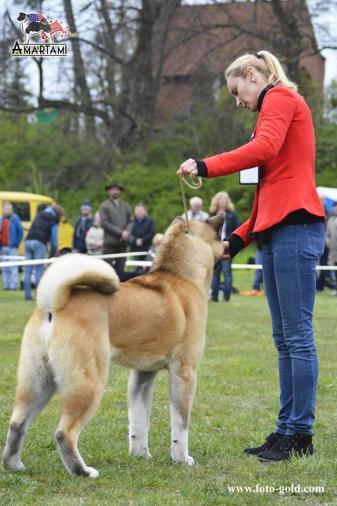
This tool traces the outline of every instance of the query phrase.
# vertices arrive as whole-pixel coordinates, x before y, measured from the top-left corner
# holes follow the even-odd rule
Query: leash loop
[[[186,225],[185,223],[186,229],[188,234],[192,235],[192,232],[190,222],[188,218],[188,213],[186,199],[184,184],[188,187],[194,190],[199,190],[202,186],[202,181],[201,177],[193,176],[188,176],[189,180],[184,176],[180,175],[179,178],[181,193],[184,211],[185,219]]]

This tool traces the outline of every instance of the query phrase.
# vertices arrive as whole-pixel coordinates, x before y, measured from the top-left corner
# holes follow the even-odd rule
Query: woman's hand
[[[231,258],[230,254],[229,253],[229,242],[227,241],[223,241],[224,249],[223,256],[223,260],[230,260]]]
[[[198,175],[197,164],[195,160],[193,159],[189,159],[187,160],[181,164],[177,172],[175,173],[179,176],[196,176]]]

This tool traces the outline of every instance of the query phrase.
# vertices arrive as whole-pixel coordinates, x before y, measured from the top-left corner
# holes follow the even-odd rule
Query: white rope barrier
[[[256,269],[254,270],[262,269],[262,265],[260,264],[232,264],[232,268],[235,269]],[[325,266],[317,265],[316,268],[316,270],[325,270],[329,271],[333,270],[337,270],[337,266]]]
[[[0,268],[3,267],[26,266],[31,265],[50,264],[57,260],[57,259],[61,257],[54,257],[50,258],[46,258],[29,260],[9,261],[0,262]],[[149,252],[130,252],[126,253],[111,254],[97,255],[90,255],[96,258],[103,259],[110,259],[137,256],[146,256]],[[23,256],[19,258],[24,258]],[[9,258],[11,257],[6,257]]]
[[[53,258],[48,258],[29,260],[4,261],[0,261],[0,267],[7,267],[35,265],[46,264],[50,264],[61,257],[51,257]],[[101,259],[110,259],[127,257],[140,256],[147,256],[148,252],[133,252],[113,254],[96,255],[92,255],[93,257]],[[241,269],[253,270],[262,269],[262,264],[237,264],[233,263],[231,268],[240,270]],[[132,266],[149,267],[153,264],[151,261],[133,260],[127,260],[126,266]],[[323,266],[320,265],[316,266],[316,270],[337,271],[337,266]],[[19,258],[21,259],[25,257],[15,257],[5,256],[0,258]]]
[[[137,261],[131,260],[127,260],[126,262],[126,266],[135,267],[151,267],[152,265],[152,261],[143,261],[139,260]]]

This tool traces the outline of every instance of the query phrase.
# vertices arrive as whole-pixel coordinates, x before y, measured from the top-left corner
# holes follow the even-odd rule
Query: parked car
[[[0,217],[2,213],[2,205],[5,200],[12,203],[14,208],[14,212],[20,217],[24,230],[24,238],[27,234],[32,222],[41,206],[45,207],[54,203],[54,199],[48,196],[24,192],[6,191],[0,191]],[[21,243],[19,250],[19,255],[24,255],[24,240]]]

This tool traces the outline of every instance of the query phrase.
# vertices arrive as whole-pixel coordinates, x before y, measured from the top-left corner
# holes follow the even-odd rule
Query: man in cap
[[[75,224],[74,234],[73,241],[73,246],[74,250],[80,253],[87,253],[86,240],[85,242],[86,235],[89,229],[93,225],[94,219],[92,213],[92,209],[90,204],[88,200],[86,200],[81,204],[80,211],[80,215],[77,220]]]
[[[123,186],[116,182],[113,182],[105,187],[109,197],[101,204],[99,211],[101,220],[101,225],[104,231],[104,235],[103,254],[109,254],[126,253],[128,242],[132,224],[131,217],[131,209],[128,203],[120,199],[121,192],[124,190]],[[124,268],[126,257],[122,258],[112,259],[111,263],[122,281],[125,277]]]

